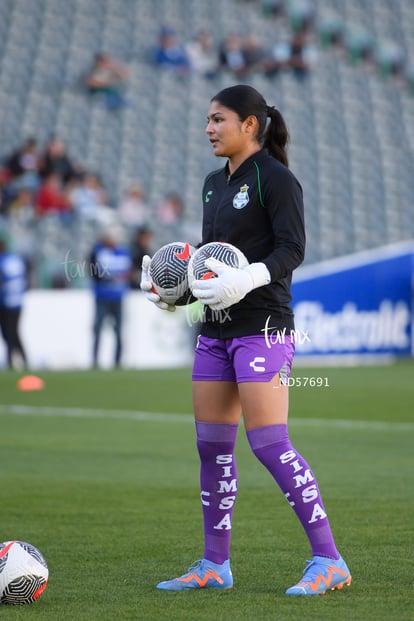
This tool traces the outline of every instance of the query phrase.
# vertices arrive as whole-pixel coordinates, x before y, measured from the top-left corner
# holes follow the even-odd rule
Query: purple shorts
[[[194,361],[192,379],[198,381],[263,382],[269,382],[278,372],[282,380],[289,377],[295,349],[294,344],[290,337],[286,336],[281,343],[270,344],[266,342],[265,337],[261,336],[247,336],[238,338],[220,339],[215,339],[202,336],[198,337]]]

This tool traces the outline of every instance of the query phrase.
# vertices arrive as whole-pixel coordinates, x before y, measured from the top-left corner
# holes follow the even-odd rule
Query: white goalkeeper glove
[[[146,298],[157,306],[158,308],[172,312],[174,312],[176,309],[175,305],[167,304],[166,302],[162,301],[160,297],[153,286],[149,271],[150,271],[151,259],[150,255],[144,255],[142,262],[142,271],[140,284],[140,288],[143,292]]]
[[[264,263],[253,263],[241,268],[237,268],[231,267],[214,258],[210,258],[205,260],[205,266],[210,270],[217,274],[217,277],[210,278],[205,280],[197,280],[193,282],[192,289],[193,295],[199,299],[202,303],[207,305],[213,310],[221,310],[229,307],[243,299],[249,292],[256,288],[269,284],[271,280],[271,277],[268,269]]]

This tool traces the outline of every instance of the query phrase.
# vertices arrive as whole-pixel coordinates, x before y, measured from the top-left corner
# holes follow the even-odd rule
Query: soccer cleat
[[[187,573],[180,577],[170,580],[161,582],[157,585],[157,589],[169,591],[181,591],[185,590],[206,588],[229,589],[233,587],[233,579],[229,561],[228,560],[221,564],[217,564],[205,559],[194,562],[191,566]]]
[[[340,589],[345,585],[350,586],[352,579],[350,572],[345,562],[341,557],[337,560],[332,559],[319,556],[314,556],[312,560],[308,561],[304,571],[302,580],[295,585],[286,590],[285,595],[302,596],[323,595],[328,590]]]

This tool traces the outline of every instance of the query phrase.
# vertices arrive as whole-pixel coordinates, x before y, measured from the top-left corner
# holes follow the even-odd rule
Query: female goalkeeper
[[[214,241],[228,242],[238,247],[247,257],[249,266],[239,269],[229,267],[211,258],[206,261],[206,266],[217,274],[217,278],[195,281],[192,292],[207,308],[195,353],[193,372],[193,398],[198,452],[201,460],[200,485],[204,524],[204,555],[183,576],[157,584],[159,589],[171,591],[204,588],[232,588],[233,580],[229,559],[233,509],[239,487],[234,450],[238,426],[242,412],[249,445],[256,457],[269,471],[299,519],[310,543],[313,557],[307,564],[300,581],[286,590],[288,596],[313,596],[351,583],[350,571],[337,550],[315,476],[308,464],[290,442],[288,431],[288,382],[294,351],[294,321],[290,303],[291,272],[303,261],[305,244],[302,189],[289,168],[286,150],[288,132],[283,118],[278,110],[267,105],[262,95],[249,85],[238,85],[224,89],[211,99],[208,112],[206,133],[216,156],[227,158],[225,166],[207,176],[202,190],[203,210],[202,244]],[[162,308],[173,311],[152,292],[149,271],[150,259],[144,258],[141,286],[148,298]]]

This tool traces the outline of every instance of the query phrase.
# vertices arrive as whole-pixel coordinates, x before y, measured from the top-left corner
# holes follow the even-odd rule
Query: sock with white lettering
[[[254,454],[269,471],[281,489],[300,521],[310,542],[313,555],[336,559],[340,557],[335,545],[328,518],[322,500],[316,479],[308,464],[293,447],[289,438],[287,425],[271,425],[254,429],[247,432],[248,441]]]
[[[204,558],[219,564],[229,559],[232,518],[233,510],[237,494],[238,479],[234,450],[238,426],[237,424],[227,424],[205,423],[196,421],[197,445],[201,463],[200,472],[200,478],[201,498],[204,522]]]

